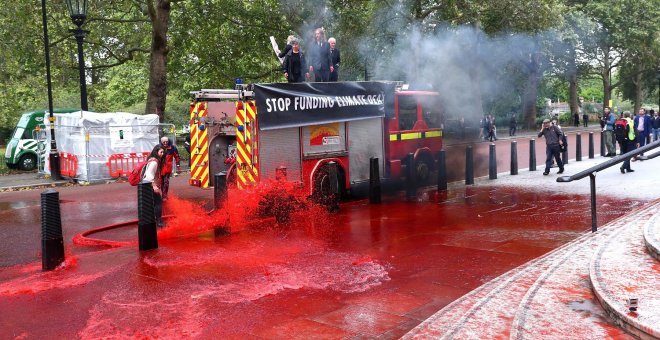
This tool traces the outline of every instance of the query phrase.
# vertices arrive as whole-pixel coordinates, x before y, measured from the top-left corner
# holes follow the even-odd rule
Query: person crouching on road
[[[564,165],[561,159],[560,154],[560,150],[562,143],[561,136],[562,138],[562,133],[560,129],[556,126],[552,125],[550,119],[545,119],[543,122],[542,127],[538,134],[539,139],[542,135],[545,139],[546,143],[546,163],[545,170],[543,175],[548,175],[550,170],[552,160],[553,156],[559,168],[558,174],[562,174],[564,171]]]
[[[178,150],[175,146],[170,144],[169,137],[165,136],[161,138],[161,144],[165,150],[165,161],[161,172],[163,184],[162,187],[162,197],[164,201],[167,200],[168,193],[169,189],[169,181],[172,174],[173,166],[173,161],[176,161],[177,172],[180,172],[180,158]]]
[[[163,227],[162,216],[162,181],[161,172],[165,162],[165,148],[160,143],[153,148],[147,160],[144,171],[143,180],[151,183],[153,190],[154,210],[156,223],[159,227]]]

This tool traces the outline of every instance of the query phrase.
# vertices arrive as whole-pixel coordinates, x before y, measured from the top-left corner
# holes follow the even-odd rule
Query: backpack
[[[614,127],[614,134],[617,141],[617,142],[622,143],[627,139],[629,132],[629,127],[628,123],[626,119],[620,119],[615,122]]]
[[[137,164],[134,168],[129,174],[128,178],[128,182],[133,186],[137,186],[141,181],[143,176],[144,169],[149,160],[147,160]]]
[[[557,134],[559,138],[562,142],[562,146],[561,144],[560,149],[562,151],[567,150],[568,145],[566,136],[558,127],[553,125],[554,130]]]

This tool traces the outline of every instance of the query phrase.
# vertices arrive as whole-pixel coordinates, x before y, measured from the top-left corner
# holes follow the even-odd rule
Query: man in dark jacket
[[[285,77],[289,83],[293,83],[304,82],[309,75],[310,74],[305,72],[307,69],[307,65],[304,54],[300,49],[299,42],[295,37],[291,42],[292,50],[288,52],[284,58],[283,65],[283,69]]]
[[[315,78],[314,81],[319,82],[327,82],[329,79],[331,60],[330,62],[330,49],[328,44],[325,40],[324,32],[322,28],[315,29],[315,40],[310,48],[310,63],[309,72],[314,74]]]
[[[643,147],[646,143],[647,136],[649,136],[651,132],[652,127],[651,126],[651,120],[650,116],[646,115],[646,112],[644,108],[640,108],[638,114],[634,119],[634,130],[636,135],[638,147]]]
[[[328,41],[330,48],[330,56],[331,62],[330,69],[329,82],[336,82],[338,79],[338,74],[341,56],[340,58],[340,50],[336,46],[336,38],[331,37]]]
[[[546,142],[546,166],[543,175],[548,175],[549,173],[553,156],[559,168],[558,174],[562,174],[564,171],[564,165],[560,157],[562,141],[562,131],[556,126],[551,124],[550,119],[545,119],[541,129],[538,134],[539,139],[542,135]]]

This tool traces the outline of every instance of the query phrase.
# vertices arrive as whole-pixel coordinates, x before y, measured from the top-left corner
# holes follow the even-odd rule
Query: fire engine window
[[[443,112],[439,103],[435,100],[430,100],[422,100],[422,106],[423,118],[429,128],[443,128]]]
[[[399,130],[412,130],[415,123],[417,119],[417,102],[415,97],[409,96],[398,96],[399,116]]]

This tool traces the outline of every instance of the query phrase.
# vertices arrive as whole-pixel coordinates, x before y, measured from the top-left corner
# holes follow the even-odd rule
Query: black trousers
[[[163,201],[161,195],[154,192],[153,194],[154,206],[154,212],[157,225],[157,226],[161,224],[162,222],[162,211]]]
[[[335,68],[335,70],[329,74],[329,80],[330,82],[334,82],[338,81],[338,69]]]
[[[546,145],[546,161],[545,172],[549,172],[551,165],[553,156],[555,160],[555,161],[561,171],[564,167],[564,166],[560,156],[561,154],[560,144],[550,144],[550,145]]]
[[[627,139],[621,143],[620,144],[620,149],[621,154],[624,154],[635,149],[635,141],[631,141]],[[627,170],[631,170],[630,163],[630,158],[626,158],[623,163],[621,167],[621,169]]]

